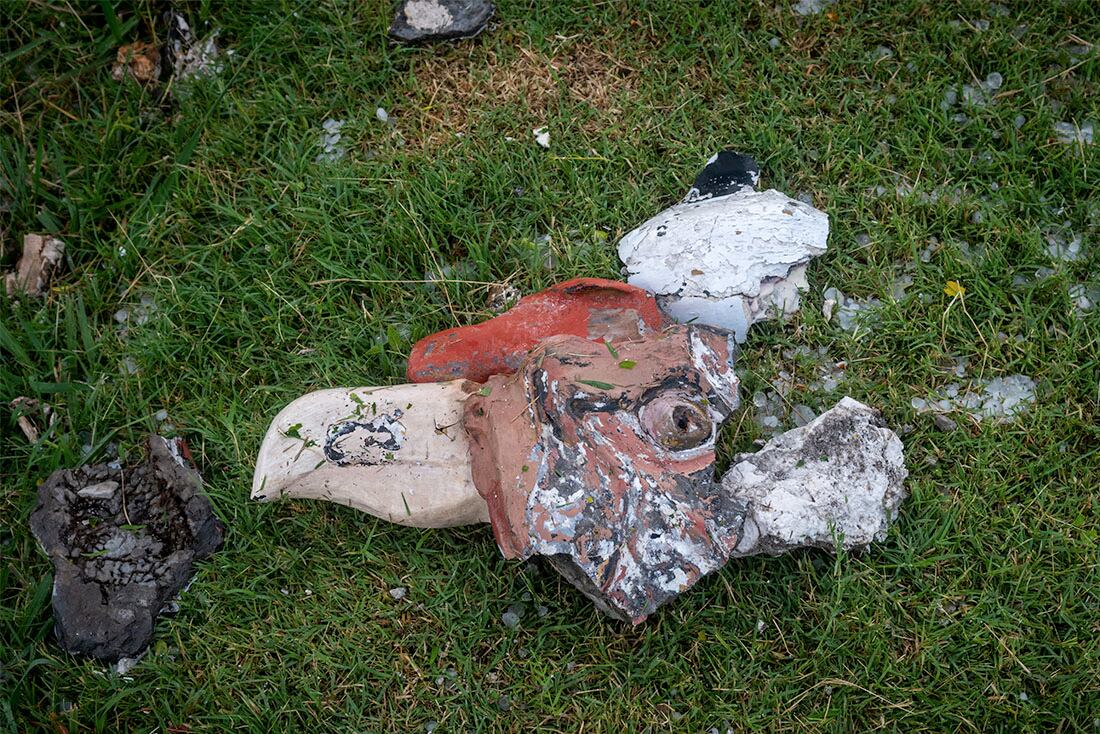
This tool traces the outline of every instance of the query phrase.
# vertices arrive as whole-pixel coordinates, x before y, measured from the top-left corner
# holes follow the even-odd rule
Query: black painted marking
[[[403,436],[394,430],[403,414],[403,410],[397,409],[390,414],[383,414],[368,421],[353,420],[334,424],[328,429],[324,445],[324,453],[327,460],[340,466],[367,465],[376,465],[393,460],[393,454],[401,449],[404,440]]]
[[[698,175],[685,200],[688,203],[734,193],[744,188],[754,189],[759,181],[759,167],[753,158],[731,151],[721,151],[712,163],[708,163]]]

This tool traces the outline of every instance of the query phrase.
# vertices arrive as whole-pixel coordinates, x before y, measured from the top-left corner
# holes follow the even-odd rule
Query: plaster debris
[[[138,303],[132,306],[122,308],[115,312],[114,318],[120,338],[124,339],[128,337],[130,326],[143,326],[148,322],[157,309],[157,305],[152,297],[148,295],[142,295]]]
[[[1100,285],[1090,284],[1077,284],[1069,287],[1069,295],[1073,306],[1078,314],[1082,314],[1093,309],[1100,301]]]
[[[998,422],[1007,422],[1028,409],[1029,405],[1035,402],[1036,383],[1029,377],[1019,374],[987,380],[975,380],[965,391],[959,383],[951,383],[927,398],[915,397],[911,400],[911,406],[919,413],[931,412],[945,414],[960,410],[979,420],[994,420]]]
[[[54,565],[53,606],[56,638],[66,651],[112,662],[139,655],[152,639],[156,618],[192,577],[195,563],[210,556],[221,544],[224,531],[201,488],[202,480],[188,459],[186,444],[152,435],[149,440],[147,461],[125,469],[114,463],[58,470],[39,486],[37,506],[30,518],[31,530]]]
[[[907,476],[900,438],[885,425],[879,412],[846,396],[837,405],[806,425],[771,439],[759,452],[735,457],[733,465],[721,481],[723,492],[749,506],[742,537],[731,557],[762,554],[775,555],[800,547],[859,549],[884,538],[906,495],[904,481]]]
[[[407,587],[396,587],[390,589],[388,593],[394,601],[400,601],[406,598],[407,594]]]
[[[800,390],[810,394],[828,393],[837,390],[846,377],[847,363],[833,361],[825,347],[820,347],[815,350],[803,345],[782,351],[783,360],[800,362],[800,370],[809,369],[808,383],[799,382],[790,371],[781,368],[771,382],[772,389],[756,391],[751,398],[754,411],[754,421],[764,434],[774,434],[791,427],[805,425],[817,416],[813,408],[805,404],[792,404]]]
[[[1090,121],[1084,123],[1079,126],[1071,122],[1058,122],[1054,124],[1053,129],[1058,142],[1065,144],[1074,144],[1089,145],[1093,144],[1094,138],[1094,123]]]
[[[220,74],[224,66],[220,49],[217,44],[218,31],[214,31],[201,41],[197,39],[186,19],[180,13],[166,12],[165,19],[168,29],[168,39],[165,45],[164,54],[167,64],[172,68],[175,79],[184,82]]]
[[[501,313],[512,307],[523,296],[519,289],[509,284],[503,283],[494,283],[489,287],[487,305],[489,310],[496,313]]]
[[[545,149],[549,149],[550,145],[550,133],[546,127],[539,127],[532,131],[536,142],[539,146]]]
[[[32,297],[41,297],[47,294],[51,281],[61,267],[65,249],[65,243],[58,238],[32,234],[24,235],[22,254],[14,271],[5,275],[5,286],[8,297],[15,298],[21,295]]]
[[[389,32],[391,38],[400,42],[414,43],[471,38],[483,30],[494,13],[494,4],[482,0],[404,0],[398,4]]]
[[[315,156],[315,162],[322,163],[332,163],[340,160],[346,155],[346,148],[341,143],[342,136],[341,131],[345,121],[327,118],[322,126],[323,130],[321,138],[322,151]]]
[[[955,421],[943,414],[936,413],[933,418],[933,423],[937,429],[943,432],[953,432],[959,427]]]
[[[792,5],[792,10],[797,14],[802,16],[815,15],[820,13],[835,3],[837,0],[800,0]]]
[[[726,150],[711,158],[682,202],[670,207],[623,237],[617,249],[630,283],[655,293],[662,309],[676,321],[717,326],[734,332],[738,341],[744,342],[750,325],[777,315],[788,316],[800,308],[800,291],[807,288],[806,267],[810,259],[825,252],[828,233],[828,215],[775,190],[755,191],[760,172],[753,159]]]
[[[1085,256],[1082,250],[1083,236],[1070,231],[1068,222],[1061,227],[1049,230],[1043,235],[1047,243],[1046,252],[1052,259],[1063,262],[1072,262],[1080,260]]]

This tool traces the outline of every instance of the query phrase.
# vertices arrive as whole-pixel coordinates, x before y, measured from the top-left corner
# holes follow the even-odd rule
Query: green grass
[[[0,303],[0,398],[42,396],[60,416],[37,445],[28,445],[5,410],[0,423],[0,731],[415,731],[436,720],[440,731],[857,731],[1091,731],[1100,725],[1100,345],[1100,309],[1075,316],[1066,287],[1096,279],[1100,257],[1100,147],[1063,146],[1052,135],[1053,122],[1100,120],[1100,47],[1072,56],[1070,46],[1100,41],[1100,13],[1093,2],[1017,3],[1002,17],[988,3],[840,2],[831,14],[799,18],[780,3],[500,3],[495,28],[475,41],[430,49],[387,46],[388,2],[202,3],[189,8],[199,28],[218,27],[234,54],[223,73],[163,102],[147,90],[109,77],[117,43],[148,36],[154,9],[103,14],[101,4],[4,0],[0,5],[0,222],[5,269],[24,232],[58,233],[69,244],[67,269],[44,302]],[[400,383],[410,344],[435,330],[487,317],[485,283],[508,279],[526,293],[575,275],[617,276],[614,245],[624,232],[681,196],[704,159],[724,146],[753,153],[773,188],[810,192],[831,217],[830,251],[809,268],[813,291],[792,323],[756,328],[743,353],[745,397],[784,368],[810,381],[812,369],[781,354],[795,345],[824,346],[850,366],[838,393],[800,397],[821,410],[845,393],[882,409],[891,426],[904,426],[911,495],[889,540],[856,557],[810,552],[733,562],[636,630],[608,621],[552,571],[502,561],[486,527],[420,533],[323,503],[253,504],[247,500],[253,457],[270,419],[289,400],[315,387]],[[62,653],[51,643],[50,566],[26,528],[37,484],[55,469],[104,458],[112,445],[133,457],[160,408],[190,444],[227,533],[225,548],[201,568],[176,617],[160,621],[155,645],[128,680]],[[909,402],[953,380],[937,367],[945,356],[968,356],[975,378],[1025,373],[1040,383],[1039,400],[1025,417],[940,434]],[[537,105],[521,94],[463,92],[459,109],[427,94],[441,69],[492,91],[523,82],[524,59],[559,56],[590,66],[558,65]],[[887,298],[878,325],[851,336],[820,318],[822,287]],[[1042,230],[1067,220],[1086,238],[1086,259],[1017,288],[1012,277],[1047,266]],[[1006,78],[998,99],[957,123],[939,107],[946,91],[994,71]],[[345,118],[345,161],[315,165],[322,121]],[[111,315],[147,295],[158,305],[150,320],[121,338]],[[527,593],[529,610],[518,630],[506,629],[499,616]],[[752,420],[733,417],[729,448],[757,438]],[[890,277],[907,270],[915,281],[902,301],[887,299]],[[923,193],[960,189],[958,200],[896,196],[901,180]],[[948,279],[965,286],[965,311],[942,293]],[[467,283],[422,284],[445,266]],[[538,149],[530,129],[549,126],[552,150]],[[549,233],[556,257],[549,268],[535,239]],[[945,245],[927,264],[918,257],[933,237]],[[379,104],[395,119],[391,129],[373,118]],[[406,585],[409,599],[395,604],[386,590]],[[600,95],[571,92],[590,78]],[[964,258],[959,240],[985,255]],[[880,44],[895,55],[874,61]]]

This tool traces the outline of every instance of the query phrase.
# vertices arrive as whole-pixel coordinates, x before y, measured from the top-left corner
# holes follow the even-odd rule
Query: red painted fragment
[[[658,331],[668,325],[651,294],[644,290],[621,282],[592,278],[578,278],[554,286],[544,291],[523,298],[511,309],[499,316],[479,324],[450,329],[422,339],[414,345],[408,361],[407,378],[410,382],[433,382],[463,378],[483,383],[492,375],[513,373],[519,368],[528,352],[543,338],[558,335],[574,335],[597,341],[605,340],[615,343],[639,338],[649,331]]]

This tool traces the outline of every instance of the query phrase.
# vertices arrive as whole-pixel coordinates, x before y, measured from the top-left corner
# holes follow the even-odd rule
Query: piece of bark
[[[24,237],[22,255],[17,264],[16,272],[6,274],[5,281],[6,291],[9,297],[16,298],[21,295],[33,297],[42,297],[47,293],[52,279],[61,266],[65,248],[64,242],[57,238],[27,233]]]
[[[40,419],[44,427],[52,426],[57,419],[51,406],[47,403],[34,398],[24,397],[17,397],[10,402],[9,406],[12,412],[16,414],[18,427],[30,443],[37,443],[39,436],[39,426],[35,419]]]

